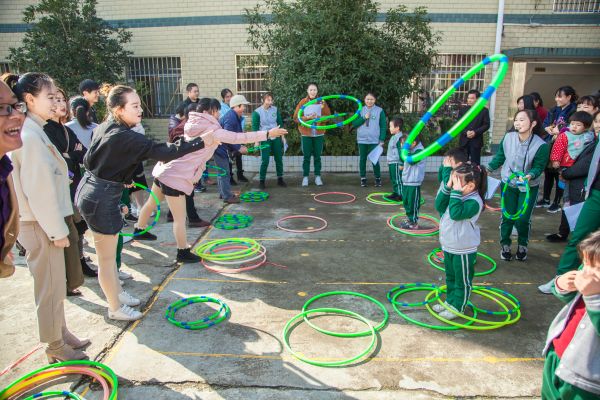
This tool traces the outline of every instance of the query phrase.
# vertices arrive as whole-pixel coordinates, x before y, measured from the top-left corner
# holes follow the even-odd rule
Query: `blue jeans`
[[[216,165],[226,171],[225,175],[222,171],[219,171],[220,175],[224,175],[217,177],[219,190],[221,196],[223,200],[227,200],[233,197],[231,190],[230,181],[230,175],[229,158],[218,154],[214,152],[214,158]]]

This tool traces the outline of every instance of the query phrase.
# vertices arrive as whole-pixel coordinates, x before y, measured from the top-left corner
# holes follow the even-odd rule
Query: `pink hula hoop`
[[[284,217],[278,220],[276,224],[277,228],[288,232],[297,233],[308,233],[317,232],[324,229],[329,225],[325,219],[319,217],[308,215],[292,215],[290,216]],[[323,222],[323,226],[316,229],[300,230],[295,230],[282,227],[280,223],[286,220],[293,219],[298,219],[301,218],[306,218],[318,220]]]
[[[247,266],[243,266],[246,262],[240,261],[242,266],[238,268],[234,268],[230,269],[226,268],[219,269],[214,265],[208,265],[205,259],[202,259],[202,265],[209,271],[221,274],[234,274],[255,269],[258,268],[266,263],[267,256],[266,255],[266,251],[263,247],[260,253],[262,259],[256,263],[252,265]],[[215,254],[216,253],[227,250],[242,249],[248,248],[240,245],[235,246],[231,246],[221,247],[214,250]]]
[[[355,201],[356,200],[356,196],[352,194],[344,192],[325,192],[323,193],[315,194],[313,197],[314,200],[320,203],[334,205],[338,205],[351,203]],[[342,195],[351,197],[351,199],[346,201],[326,201],[318,199],[318,197],[323,196],[325,195]]]

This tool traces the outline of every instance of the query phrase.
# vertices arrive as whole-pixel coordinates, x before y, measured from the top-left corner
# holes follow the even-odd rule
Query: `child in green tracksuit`
[[[514,215],[522,208],[526,196],[525,187],[521,184],[523,180],[529,181],[530,201],[525,213],[516,220],[508,218],[503,214],[500,228],[501,260],[512,261],[511,240],[510,236],[514,225],[518,233],[518,247],[515,258],[520,261],[525,261],[527,257],[527,248],[529,237],[531,216],[537,194],[539,189],[540,177],[548,162],[549,156],[549,146],[538,136],[533,134],[533,130],[537,123],[536,116],[532,110],[522,110],[515,113],[514,126],[516,131],[508,132],[501,141],[498,152],[486,168],[491,172],[501,167],[501,173],[502,183],[509,183],[504,196],[504,202],[507,213]],[[514,178],[509,181],[509,177],[517,171],[525,174],[524,178],[518,180]]]
[[[374,94],[369,92],[364,99],[365,105],[362,109],[359,117],[352,122],[352,126],[357,128],[357,141],[359,152],[359,171],[361,187],[367,187],[366,168],[369,153],[379,146],[383,146],[386,136],[387,123],[386,120],[386,115],[383,109],[375,104],[376,98]],[[373,165],[376,187],[381,187],[381,175],[379,161]]]
[[[453,170],[448,181],[442,182],[438,191],[435,202],[436,209],[441,214],[439,240],[444,254],[444,261],[446,276],[447,293],[445,305],[436,304],[431,308],[445,319],[453,319],[463,312],[469,300],[471,294],[477,250],[480,243],[480,229],[476,222],[484,208],[484,198],[487,185],[487,176],[485,170],[478,165],[467,162]]]
[[[449,181],[452,170],[456,168],[464,163],[468,161],[468,157],[464,150],[458,147],[449,150],[445,153],[443,161],[438,170],[438,181],[440,184],[445,183]]]
[[[414,164],[404,163],[402,174],[402,193],[403,203],[407,219],[401,223],[400,228],[407,230],[418,230],[418,216],[420,207],[421,195],[421,185],[424,179],[426,163],[422,161]],[[411,155],[424,149],[423,145],[415,140],[410,147]]]
[[[545,360],[541,394],[541,398],[545,400],[574,399],[583,400],[600,398],[600,231],[596,231],[581,242],[578,247],[583,264],[579,271],[569,271],[554,280],[553,292],[558,298],[568,303],[556,316],[549,329],[544,350]]]
[[[276,137],[260,143],[261,147],[261,165],[259,175],[259,185],[260,189],[265,189],[266,174],[268,167],[271,155],[273,155],[276,167],[277,181],[277,185],[284,187],[288,186],[283,179],[283,161],[284,147],[282,137]],[[277,107],[273,106],[273,95],[270,93],[265,93],[262,97],[262,105],[253,112],[252,117],[252,131],[267,131],[274,128],[283,126],[283,121]]]
[[[392,136],[388,144],[387,155],[386,155],[388,164],[390,179],[392,183],[392,194],[386,197],[390,200],[397,201],[402,201],[402,173],[404,164],[400,156],[400,149],[404,142],[402,130],[403,124],[403,119],[399,117],[394,117],[389,124],[389,129]]]

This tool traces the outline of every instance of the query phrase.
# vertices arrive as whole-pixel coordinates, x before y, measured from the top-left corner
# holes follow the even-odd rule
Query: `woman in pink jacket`
[[[166,197],[168,205],[174,217],[173,230],[178,249],[177,262],[197,262],[201,260],[198,256],[191,253],[190,246],[187,241],[186,227],[185,223],[186,219],[185,196],[191,194],[195,185],[200,179],[204,171],[207,161],[211,159],[219,143],[214,144],[175,160],[165,163],[159,161],[154,168],[152,174],[155,179],[151,190],[161,201]],[[215,99],[203,98],[198,103],[196,112],[190,112],[188,120],[185,125],[184,132],[186,139],[196,137],[211,130],[216,141],[231,144],[237,144],[252,143],[266,140],[287,134],[287,130],[279,128],[274,128],[268,131],[246,132],[233,132],[222,129],[218,121],[221,106],[219,101]],[[138,222],[135,228],[136,233],[140,232],[147,227],[147,223],[151,214],[156,208],[154,200],[150,197],[140,212]],[[156,240],[157,237],[149,232],[136,236],[136,240]]]

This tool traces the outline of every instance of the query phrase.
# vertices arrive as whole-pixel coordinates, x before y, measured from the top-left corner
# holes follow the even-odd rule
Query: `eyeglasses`
[[[0,104],[0,116],[10,116],[14,110],[15,110],[21,113],[26,113],[27,109],[26,103],[24,102],[16,102],[18,103],[10,104]]]

